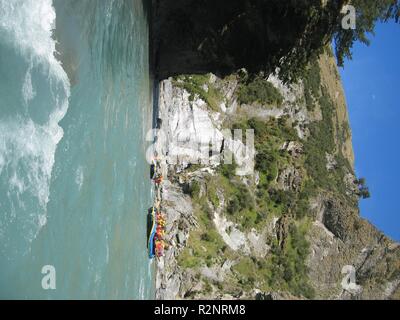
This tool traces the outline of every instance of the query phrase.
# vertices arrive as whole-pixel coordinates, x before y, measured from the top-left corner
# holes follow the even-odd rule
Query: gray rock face
[[[285,191],[299,191],[301,185],[302,179],[301,174],[299,170],[291,166],[290,166],[286,168],[281,172],[280,173],[278,177],[278,188]]]
[[[198,98],[191,101],[189,99],[190,94],[181,88],[172,85],[172,80],[161,81],[160,95],[159,116],[163,120],[163,124],[159,139],[162,146],[162,154],[166,155],[168,164],[180,164],[183,168],[187,167],[189,163],[201,162],[205,164],[214,163],[218,163],[219,157],[210,157],[209,152],[219,153],[221,149],[224,138],[222,133],[218,128],[220,121],[217,116],[213,117],[213,115],[207,111],[207,107],[204,101]]]
[[[359,190],[357,184],[355,183],[356,177],[351,173],[347,173],[344,178],[344,183],[346,187],[346,195],[356,197],[358,197]]]
[[[184,245],[185,241],[186,243],[186,238],[184,233],[181,229],[177,234],[177,240],[178,244],[183,245]]]
[[[352,221],[351,216],[350,218],[351,213],[343,212],[340,211],[340,205],[333,199],[329,199],[324,202],[324,211],[322,219],[322,222],[330,232],[331,232],[337,237],[342,240],[346,239],[348,235],[347,233],[348,231],[347,227]]]
[[[199,96],[195,96],[191,101],[190,95],[187,91],[181,88],[174,86],[171,79],[161,81],[159,99],[159,115],[162,120],[163,124],[162,128],[158,134],[158,138],[159,152],[165,156],[167,163],[177,166],[177,170],[182,170],[188,167],[189,164],[198,163],[205,165],[215,166],[220,164],[223,159],[223,151],[229,151],[233,156],[235,161],[238,165],[237,174],[242,175],[252,174],[254,171],[254,162],[253,160],[254,148],[253,144],[243,143],[242,137],[236,137],[232,135],[231,130],[222,130],[221,125],[224,115],[220,112],[214,112],[209,109],[204,101]],[[226,101],[230,101],[232,93],[232,89],[229,85],[224,91]],[[220,104],[221,111],[226,108],[224,104]],[[212,78],[209,79],[211,84]]]
[[[226,217],[222,215],[215,211],[213,221],[215,225],[217,230],[226,244],[234,251],[240,250],[245,253],[249,253],[249,248],[247,244],[247,239],[245,234],[239,230],[235,224],[227,219]]]
[[[334,155],[326,153],[326,167],[328,171],[333,170],[335,170],[337,168],[337,164],[338,165]]]
[[[400,259],[400,250],[399,245],[389,240],[374,227],[364,220],[360,218],[356,210],[348,207],[337,199],[333,199],[328,196],[323,196],[317,201],[319,205],[314,205],[314,210],[319,211],[316,215],[317,219],[312,226],[308,236],[311,247],[311,252],[308,258],[308,264],[310,271],[310,280],[323,298],[348,299],[388,299],[399,289],[400,271],[395,271]],[[352,269],[354,273],[354,285],[360,288],[357,290],[351,290],[344,280],[349,276]]]
[[[165,239],[171,246],[165,252],[165,256],[159,259],[157,264],[156,287],[156,299],[176,299],[179,295],[180,288],[183,282],[181,273],[177,264],[176,258],[182,249],[189,236],[189,231],[196,227],[196,221],[193,215],[193,210],[190,197],[184,195],[179,187],[166,180],[163,184],[163,204],[162,209],[165,213],[167,222]]]

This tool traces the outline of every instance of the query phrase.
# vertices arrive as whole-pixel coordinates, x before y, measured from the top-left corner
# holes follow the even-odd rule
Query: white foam
[[[14,43],[18,43],[20,49],[32,51],[35,56],[44,58],[44,60],[49,61],[56,62],[53,54],[55,50],[55,43],[52,37],[52,31],[55,25],[56,14],[52,4],[52,0],[0,0],[0,34]]]
[[[13,119],[8,121],[0,121],[0,134],[2,137],[2,143],[0,143],[0,153],[4,165],[1,167],[0,174],[7,165],[10,177],[8,182],[10,191],[19,195],[26,191],[37,197],[40,205],[45,208],[49,198],[49,184],[53,165],[56,146],[60,137],[53,136],[48,126],[41,126],[30,120],[26,121]]]
[[[77,184],[79,191],[81,190],[83,183],[84,179],[83,170],[82,166],[78,166],[75,173],[75,183]]]
[[[58,79],[64,84],[64,88],[69,96],[69,80],[59,61],[55,58],[56,48],[56,43],[52,36],[55,25],[56,14],[51,0],[0,0],[0,41],[8,42],[22,53],[26,57],[27,61],[31,61],[31,65],[43,64],[48,71],[50,76],[53,76]],[[28,70],[23,89],[27,90],[26,94],[34,94],[30,77],[30,70]],[[28,91],[32,88],[31,92]]]
[[[38,218],[39,222],[38,220],[39,226],[39,228],[41,228],[46,225],[47,221],[47,217],[46,214],[39,214],[39,220]]]
[[[32,85],[31,74],[31,68],[29,68],[26,73],[24,82],[22,88],[22,93],[25,104],[27,104],[35,97],[36,93]]]
[[[22,63],[28,67],[25,76],[21,81],[21,99],[28,108],[31,100],[35,98],[37,84],[33,80],[39,78],[31,76],[33,72],[39,72],[44,76],[39,79],[47,83],[40,83],[41,87],[46,86],[51,93],[48,97],[52,101],[44,101],[42,105],[49,106],[47,122],[39,124],[25,114],[18,114],[8,118],[0,119],[0,170],[1,182],[8,184],[8,198],[10,210],[18,216],[19,221],[26,219],[26,224],[23,228],[30,242],[47,222],[46,209],[49,200],[51,176],[56,148],[63,135],[63,130],[58,124],[67,112],[70,87],[68,76],[55,56],[55,40],[51,37],[55,26],[56,13],[51,0],[0,0],[0,43],[15,49]],[[38,207],[31,213],[32,207],[24,211],[24,196],[31,198],[36,198]],[[12,105],[7,107],[11,109]]]

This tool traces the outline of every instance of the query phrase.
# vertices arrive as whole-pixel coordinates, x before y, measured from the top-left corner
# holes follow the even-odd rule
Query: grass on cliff
[[[196,95],[204,101],[205,101],[210,108],[214,111],[220,111],[219,106],[223,100],[223,97],[219,90],[214,87],[216,86],[210,85],[210,74],[205,74],[203,75],[181,75],[175,78],[173,82],[175,86],[179,87],[186,90],[190,95],[188,100],[192,101],[195,99]]]
[[[297,224],[293,222],[289,225],[289,233],[283,245],[279,247],[276,243],[272,245],[271,270],[271,275],[269,279],[269,283],[272,288],[279,289],[286,289],[296,296],[302,296],[311,299],[316,295],[308,280],[308,269],[306,265],[306,260],[309,253],[309,244],[306,239],[306,235],[309,228],[308,220],[305,220]]]
[[[188,242],[185,248],[178,257],[178,264],[184,268],[197,268],[203,266],[211,266],[219,262],[226,248],[226,246],[218,232],[212,224],[207,212],[203,211],[198,206],[195,210],[195,214],[198,219],[199,227],[191,232]]]
[[[304,143],[306,159],[305,162],[305,167],[315,187],[331,191],[338,192],[343,195],[346,194],[344,178],[346,172],[353,172],[352,168],[349,162],[343,155],[336,141],[340,144],[341,139],[335,140],[335,132],[339,133],[346,129],[336,128],[333,126],[337,125],[334,120],[335,105],[331,100],[325,88],[321,88],[321,93],[318,98],[318,102],[321,109],[322,116],[322,120],[313,122],[309,126],[310,135]],[[329,171],[326,167],[327,161],[326,154],[333,154],[337,164],[335,169]]]
[[[238,287],[249,291],[256,287],[266,292],[271,291],[287,291],[296,296],[301,296],[312,299],[315,295],[314,288],[309,284],[308,275],[308,269],[305,262],[309,252],[309,244],[305,237],[309,227],[307,219],[297,223],[292,222],[289,227],[289,233],[282,247],[275,241],[271,245],[271,251],[266,258],[262,258],[253,256],[244,256],[240,258],[237,264],[232,268],[237,278],[237,283]]]
[[[270,105],[282,106],[283,98],[281,94],[278,89],[274,87],[272,83],[261,77],[257,77],[250,81],[242,81],[239,86],[238,93],[238,100],[240,104],[249,104],[258,103],[265,106],[272,106]]]
[[[279,217],[290,212],[294,217],[289,228],[289,233],[282,248],[276,242],[272,240],[270,254],[264,259],[253,257],[243,257],[233,269],[237,275],[240,286],[245,286],[250,290],[255,286],[263,290],[286,290],[295,295],[310,298],[314,297],[314,292],[308,280],[308,272],[305,262],[309,252],[309,245],[306,236],[309,225],[306,217],[310,216],[309,200],[317,191],[316,186],[305,178],[299,192],[279,190],[277,186],[277,179],[281,170],[289,165],[300,167],[304,166],[304,156],[294,160],[286,151],[280,150],[285,141],[298,141],[299,139],[288,119],[283,118],[278,120],[274,119],[266,121],[251,119],[236,124],[235,128],[245,129],[250,128],[254,129],[255,135],[255,145],[257,152],[255,166],[260,175],[259,183],[254,192],[256,204],[252,210],[255,214],[250,216],[244,224],[248,229],[261,226],[271,217]],[[239,208],[245,212],[249,212],[249,208]],[[299,222],[295,222],[296,218]]]
[[[305,73],[303,79],[305,100],[306,104],[307,110],[312,111],[315,109],[315,105],[319,98],[321,94],[321,80],[320,69],[318,61],[314,61],[314,62],[310,64]]]
[[[191,195],[194,208],[194,213],[198,222],[198,228],[192,231],[187,244],[185,248],[178,258],[178,264],[185,268],[197,268],[203,266],[210,266],[221,261],[227,248],[227,247],[217,231],[213,222],[213,214],[212,207],[216,208],[220,205],[217,193],[217,188],[224,188],[227,193],[235,192],[224,176],[221,175],[217,176],[212,176],[208,177],[206,182],[202,184],[205,190],[201,190],[200,182],[196,181],[192,181],[187,191]]]
[[[267,214],[276,216],[280,216],[290,208],[297,218],[301,218],[309,214],[308,205],[308,201],[312,194],[311,187],[304,182],[299,193],[288,191],[280,190],[277,185],[277,180],[280,172],[289,165],[300,168],[303,167],[303,158],[295,159],[285,151],[280,149],[285,141],[297,141],[298,139],[296,132],[285,117],[280,119],[271,119],[267,121],[252,119],[236,124],[234,128],[250,128],[254,129],[255,135],[255,145],[256,151],[255,168],[259,173],[259,182],[255,191],[256,199],[256,205],[255,209],[257,217],[252,227],[256,226],[258,221],[266,218]]]

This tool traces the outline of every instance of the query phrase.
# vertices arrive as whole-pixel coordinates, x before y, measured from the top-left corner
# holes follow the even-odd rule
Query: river
[[[151,204],[152,192],[145,155],[146,146],[145,135],[152,122],[151,91],[152,82],[149,73],[149,47],[148,6],[140,0],[109,0],[105,1],[71,0],[0,0],[0,298],[47,299],[148,299],[154,296],[153,266],[147,257],[146,242],[146,211]],[[51,266],[55,289],[43,287],[43,278],[48,275],[44,266]]]

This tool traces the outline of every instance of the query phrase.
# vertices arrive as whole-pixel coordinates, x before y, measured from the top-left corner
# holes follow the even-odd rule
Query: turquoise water
[[[149,78],[147,9],[140,0],[123,1],[117,0],[100,1],[76,0],[0,0],[0,298],[89,299],[103,298],[138,299],[152,298],[154,294],[151,262],[147,259],[146,242],[146,212],[151,203],[152,194],[145,157],[145,134],[151,125],[151,82]],[[56,273],[56,289],[42,289],[42,267],[46,265],[54,266]]]

